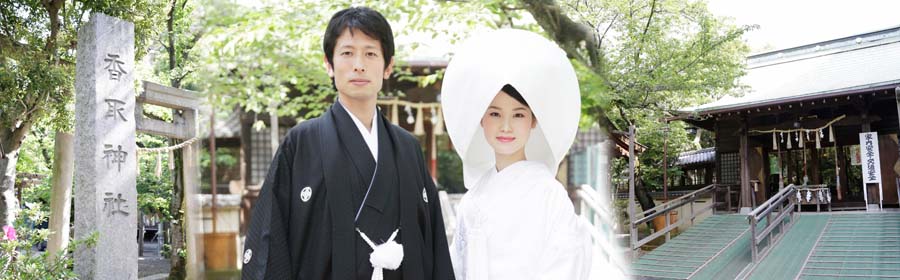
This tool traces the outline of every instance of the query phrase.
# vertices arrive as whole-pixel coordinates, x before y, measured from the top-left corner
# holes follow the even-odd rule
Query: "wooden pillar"
[[[843,147],[838,145],[837,140],[837,136],[835,136],[834,144],[836,159],[836,174],[837,178],[836,193],[836,199],[839,201],[843,200],[843,198],[846,194],[848,189],[848,182],[846,168],[846,155],[843,150]]]
[[[895,190],[897,193],[897,199],[900,204],[900,159],[898,159],[892,169],[893,169],[895,178],[893,181],[895,185]],[[900,117],[900,86],[895,87],[895,101],[897,105],[898,117]],[[900,141],[897,141],[897,150],[899,156],[900,154]],[[898,137],[900,137],[900,132],[898,132]],[[898,121],[898,125],[900,125],[900,121]],[[889,186],[891,185],[887,184]]]
[[[754,171],[752,180],[758,180],[758,184],[755,189],[755,194],[756,196],[754,206],[755,207],[766,200],[768,183],[767,178],[767,174],[769,174],[769,164],[768,155],[763,146],[750,149],[755,152],[751,156],[751,164],[753,167],[752,171]]]
[[[209,127],[210,127],[209,136],[210,176],[211,202],[210,209],[212,221],[212,234],[217,232],[217,177],[216,150],[215,125],[215,106],[213,105],[211,109]],[[277,117],[272,127],[274,131],[277,131]],[[273,157],[276,153],[273,150]],[[272,112],[274,116],[274,110]]]
[[[899,158],[898,157],[898,134],[879,135],[880,164],[882,185],[880,191],[882,204],[897,204],[900,200],[898,196],[900,193],[897,181],[898,177],[896,169]]]
[[[899,117],[900,115],[900,86],[899,86],[895,88],[895,100],[897,105],[898,115]],[[900,122],[898,122],[898,125],[900,125]],[[900,149],[897,150],[900,151]]]
[[[803,184],[809,184],[809,155],[806,148],[805,147],[801,149],[802,157],[802,163],[803,177],[800,178],[800,183]],[[801,135],[800,139],[800,141],[804,141]]]
[[[807,143],[806,147],[809,151],[809,159],[808,163],[809,167],[809,174],[810,184],[822,184],[821,177],[820,162],[819,164],[820,158],[820,154],[818,149],[812,143]]]
[[[777,154],[777,159],[778,177],[779,191],[784,188],[785,184],[784,180],[785,176],[785,172],[783,166],[782,154],[785,152],[780,150],[776,152]]]
[[[721,160],[721,149],[717,148],[714,156],[713,167],[712,172],[714,172],[717,179],[718,183],[722,182],[721,165],[719,164]],[[720,144],[719,126],[718,122],[715,122],[714,127],[715,144],[713,145],[716,147],[721,147]]]
[[[752,193],[752,186],[750,183],[751,178],[750,171],[749,157],[750,151],[749,145],[748,126],[745,119],[743,123],[740,136],[740,174],[741,190],[739,207],[751,207],[752,201],[751,197]]]
[[[785,150],[783,156],[784,159],[783,164],[785,167],[785,174],[783,174],[784,180],[784,185],[789,185],[794,183],[794,175],[795,169],[793,163],[792,151],[788,150]]]
[[[629,128],[628,138],[629,137],[629,188],[629,194],[627,204],[628,214],[629,218],[631,245],[631,249],[633,253],[633,258],[637,259],[639,251],[637,245],[638,237],[637,226],[634,222],[636,219],[635,214],[636,210],[635,201],[635,161],[634,146],[636,141],[635,138],[635,128],[633,124]]]
[[[252,184],[261,184],[261,182],[257,182],[253,180],[253,175],[252,171],[253,165],[252,161],[253,155],[252,146],[252,131],[254,131],[252,127],[253,120],[257,114],[250,112],[244,112],[241,121],[241,139],[243,155],[242,167],[243,171],[242,176],[245,184],[245,188]],[[249,220],[246,221],[249,225]]]
[[[666,121],[664,129],[664,141],[663,148],[664,152],[663,165],[663,188],[664,202],[668,202],[668,177],[667,175],[668,171],[667,166],[668,168],[668,150],[667,150],[669,134],[669,123],[670,122]],[[668,234],[667,239],[668,241]],[[693,179],[692,182],[693,184]]]

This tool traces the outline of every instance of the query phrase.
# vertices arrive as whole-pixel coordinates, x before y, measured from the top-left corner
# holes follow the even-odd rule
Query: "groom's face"
[[[376,98],[378,93],[382,89],[383,80],[389,78],[393,65],[393,57],[386,67],[380,42],[359,30],[352,30],[348,28],[343,31],[336,41],[333,56],[333,65],[326,60],[325,61],[329,76],[333,78],[340,97],[358,100],[367,100]]]

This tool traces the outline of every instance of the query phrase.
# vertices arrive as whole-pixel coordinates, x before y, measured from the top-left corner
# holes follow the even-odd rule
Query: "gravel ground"
[[[157,257],[139,257],[138,277],[140,278],[158,274],[165,274],[169,273],[170,269],[170,260],[168,259]]]
[[[158,243],[152,242],[144,242],[143,257],[139,257],[138,276],[140,278],[161,274],[168,274],[170,271],[170,260],[160,256]]]

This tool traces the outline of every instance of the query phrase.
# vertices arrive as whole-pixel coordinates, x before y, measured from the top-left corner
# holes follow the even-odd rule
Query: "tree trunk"
[[[184,201],[183,195],[184,193],[184,180],[183,151],[179,149],[174,151],[174,161],[175,169],[173,173],[174,178],[173,183],[173,196],[170,202],[170,213],[172,214],[171,229],[171,259],[170,257],[171,268],[168,279],[186,279],[186,258],[180,253],[185,249],[184,216],[182,209]],[[170,144],[176,144],[173,139]]]
[[[603,72],[603,62],[601,50],[599,47],[599,38],[592,28],[584,24],[575,21],[568,17],[558,3],[552,0],[520,0],[526,10],[532,15],[535,20],[568,55],[577,59],[589,67],[602,78],[606,78]],[[580,53],[581,48],[587,53],[587,58]]]
[[[9,130],[5,129],[0,129],[0,226],[7,225],[12,225],[18,212],[19,207],[17,198],[15,192],[16,164],[18,160],[19,149],[26,136],[31,131],[32,121],[28,119],[34,116],[33,113],[28,113],[25,120],[20,120],[21,122],[14,128]]]
[[[185,234],[184,230],[185,216],[182,211],[184,203],[184,168],[183,164],[184,154],[182,149],[173,151],[174,172],[173,189],[173,196],[171,200],[169,209],[172,216],[170,231],[171,233],[170,243],[171,247],[171,254],[170,259],[171,267],[168,279],[185,279],[187,275],[185,254],[180,253],[185,250]],[[176,67],[177,59],[177,52],[175,42],[174,22],[175,12],[178,6],[176,0],[171,0],[167,18],[167,36],[168,44],[166,48],[169,57],[169,65],[170,75]],[[180,88],[180,80],[173,77],[170,81],[170,87]],[[175,140],[171,140],[169,144],[176,145]],[[173,115],[178,114],[177,110],[173,110]]]
[[[59,33],[61,21],[59,17],[59,11],[63,6],[66,2],[63,0],[51,0],[49,1],[43,1],[44,6],[47,10],[48,16],[50,23],[50,33],[46,43],[45,49],[45,53],[49,55],[49,59],[52,61],[56,61],[56,48],[57,38]]]
[[[177,0],[172,0],[170,4],[171,6],[168,12],[167,17],[167,36],[168,44],[166,48],[168,54],[170,75],[172,77],[170,80],[170,86],[177,88],[180,88],[180,79],[175,78],[172,72],[176,68],[177,58],[176,56],[177,54],[175,47],[175,32],[174,34],[175,11],[177,7]]]
[[[645,211],[653,208],[656,206],[651,194],[647,190],[643,180],[639,178],[636,178],[635,193],[636,198],[642,209],[641,211]]]
[[[702,135],[703,129],[698,128],[697,127],[695,136],[692,142],[694,146],[694,148],[698,150],[703,148],[701,142]]]
[[[6,151],[0,159],[0,212],[0,226],[5,225],[12,225],[18,211],[18,201],[15,195],[15,188],[16,166],[18,155],[18,149]]]
[[[636,211],[636,213],[649,210],[656,206],[651,194],[647,190],[643,180],[640,177],[636,178],[635,191],[635,196],[639,205],[640,205],[641,209],[640,211]],[[653,228],[652,221],[648,221],[646,224],[647,226]],[[648,213],[648,214],[652,214],[656,211]]]

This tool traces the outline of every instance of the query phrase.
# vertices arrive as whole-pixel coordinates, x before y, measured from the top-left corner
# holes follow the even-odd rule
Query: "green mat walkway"
[[[863,214],[836,214],[831,216],[814,249],[796,279],[900,279],[900,213],[877,213]]]
[[[776,243],[772,251],[762,259],[749,275],[748,279],[759,280],[782,279],[794,279],[800,269],[804,264],[810,251],[815,245],[822,231],[825,227],[831,215],[801,214],[797,221],[782,239]]]
[[[748,224],[746,215],[716,215],[709,218],[642,257],[633,264],[633,276],[638,279],[734,279],[740,277],[753,280],[764,279],[900,279],[900,213],[831,213],[827,214],[802,214],[790,230],[774,244],[774,248],[755,266],[750,264]]]
[[[636,262],[632,264],[632,276],[639,279],[688,279],[711,262],[716,257],[721,255],[736,242],[745,238],[749,228],[746,215],[713,215],[652,251],[643,256]]]

